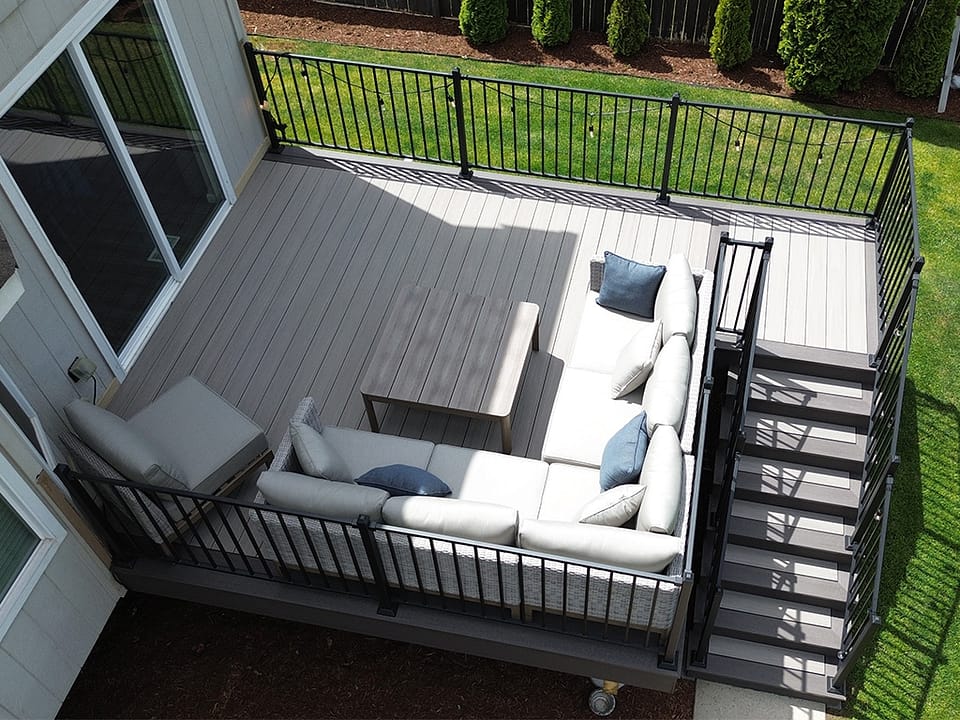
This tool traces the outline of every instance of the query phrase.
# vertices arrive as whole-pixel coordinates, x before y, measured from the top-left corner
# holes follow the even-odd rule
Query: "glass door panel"
[[[121,0],[80,44],[92,70],[178,262],[183,265],[224,199],[223,192],[173,58],[170,46],[151,0]]]
[[[118,354],[171,274],[160,256],[144,217],[106,141],[100,125],[66,54],[62,55],[0,120],[0,154],[47,236],[110,343]]]

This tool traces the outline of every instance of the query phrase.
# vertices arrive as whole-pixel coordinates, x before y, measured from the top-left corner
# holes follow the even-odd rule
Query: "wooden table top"
[[[539,307],[532,303],[499,299],[418,286],[408,286],[401,289],[382,333],[377,343],[361,385],[361,393],[372,400],[393,401],[483,417],[502,418],[510,415],[538,324]]]

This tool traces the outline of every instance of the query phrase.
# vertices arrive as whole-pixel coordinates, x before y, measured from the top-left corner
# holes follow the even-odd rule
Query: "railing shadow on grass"
[[[960,508],[956,505],[960,486],[960,409],[920,390],[908,379],[904,400],[899,448],[901,460],[893,493],[880,599],[880,612],[885,620],[872,646],[854,672],[852,683],[855,690],[847,711],[851,717],[881,720],[888,718],[922,718],[937,671],[945,659],[946,636],[960,613]],[[923,430],[924,442],[920,445],[918,428]]]

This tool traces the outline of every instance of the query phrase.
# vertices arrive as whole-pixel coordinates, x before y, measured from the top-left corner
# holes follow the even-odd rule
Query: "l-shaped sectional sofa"
[[[376,578],[367,553],[373,548],[388,585],[396,591],[494,605],[528,617],[536,611],[663,633],[672,625],[679,598],[690,520],[695,438],[713,281],[710,271],[691,272],[685,257],[673,256],[659,287],[653,321],[598,305],[604,267],[603,259],[591,261],[591,278],[572,355],[562,374],[540,460],[320,424],[316,403],[305,397],[290,420],[318,431],[356,479],[373,468],[397,463],[427,470],[451,488],[449,497],[393,496],[379,488],[304,475],[289,431],[283,436],[271,467],[258,478],[257,510],[249,510],[249,521],[263,554],[288,567],[372,584]],[[600,469],[607,440],[644,410],[649,443],[638,483],[644,487],[638,507],[623,521],[623,507],[601,495]],[[623,348],[633,337],[659,331],[662,345],[648,378],[640,387],[616,399],[611,392],[611,373]],[[595,524],[597,518],[612,511],[616,524]],[[592,520],[580,522],[586,507],[594,512]]]

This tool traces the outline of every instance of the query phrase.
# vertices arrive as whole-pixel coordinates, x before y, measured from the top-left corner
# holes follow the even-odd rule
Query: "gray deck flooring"
[[[713,267],[720,229],[746,239],[773,234],[775,242],[762,336],[772,340],[862,352],[869,351],[876,314],[870,301],[873,247],[864,225],[808,216],[801,218],[675,203],[667,208],[633,196],[553,183],[506,182],[488,178],[469,183],[448,172],[401,165],[361,162],[264,160],[113,399],[110,408],[128,417],[186,374],[197,376],[264,427],[274,447],[298,401],[307,394],[316,397],[324,423],[367,428],[359,387],[373,347],[399,288],[412,283],[533,302],[542,307],[540,352],[532,354],[521,388],[513,425],[514,453],[538,458],[564,361],[571,351],[588,279],[588,259],[607,249],[645,261],[665,261],[674,251],[686,253],[693,267]],[[492,422],[391,407],[382,420],[384,432],[474,447],[499,450],[499,430]]]

